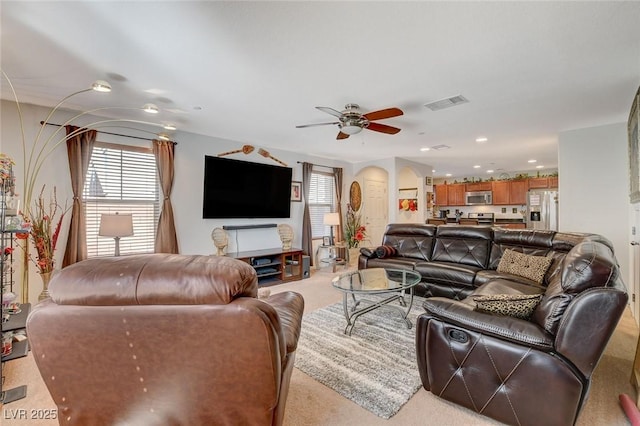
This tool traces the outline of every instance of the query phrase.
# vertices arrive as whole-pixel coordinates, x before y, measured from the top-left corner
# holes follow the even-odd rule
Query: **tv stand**
[[[257,273],[259,286],[268,286],[290,281],[301,280],[303,276],[302,260],[303,250],[294,248],[287,250],[280,248],[267,249],[230,253],[226,256],[244,261],[253,267]]]

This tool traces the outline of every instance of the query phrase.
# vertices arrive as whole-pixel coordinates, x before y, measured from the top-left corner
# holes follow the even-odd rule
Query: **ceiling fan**
[[[340,129],[336,139],[346,139],[351,135],[359,133],[364,128],[375,131],[388,134],[397,134],[401,129],[383,124],[372,122],[374,121],[403,115],[403,111],[395,107],[371,112],[365,114],[361,113],[357,104],[350,103],[345,106],[345,110],[341,112],[328,107],[315,107],[319,110],[339,118],[337,119],[340,121],[323,123],[299,125],[295,128],[302,128],[326,125],[337,125]]]

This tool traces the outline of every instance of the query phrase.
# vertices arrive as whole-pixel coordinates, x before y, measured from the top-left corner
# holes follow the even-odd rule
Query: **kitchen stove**
[[[468,213],[468,218],[473,219],[477,219],[479,225],[493,225],[494,223],[494,218],[495,214],[493,213],[477,213],[472,212]]]

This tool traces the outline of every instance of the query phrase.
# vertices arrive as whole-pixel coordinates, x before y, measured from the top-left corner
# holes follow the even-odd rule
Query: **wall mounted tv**
[[[205,155],[204,178],[203,219],[233,218],[290,218],[292,172],[291,168],[259,163],[255,163]]]

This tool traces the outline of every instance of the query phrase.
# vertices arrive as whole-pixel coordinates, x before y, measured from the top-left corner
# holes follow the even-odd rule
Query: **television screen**
[[[203,211],[203,218],[290,218],[292,168],[259,163],[255,163],[205,155]]]

